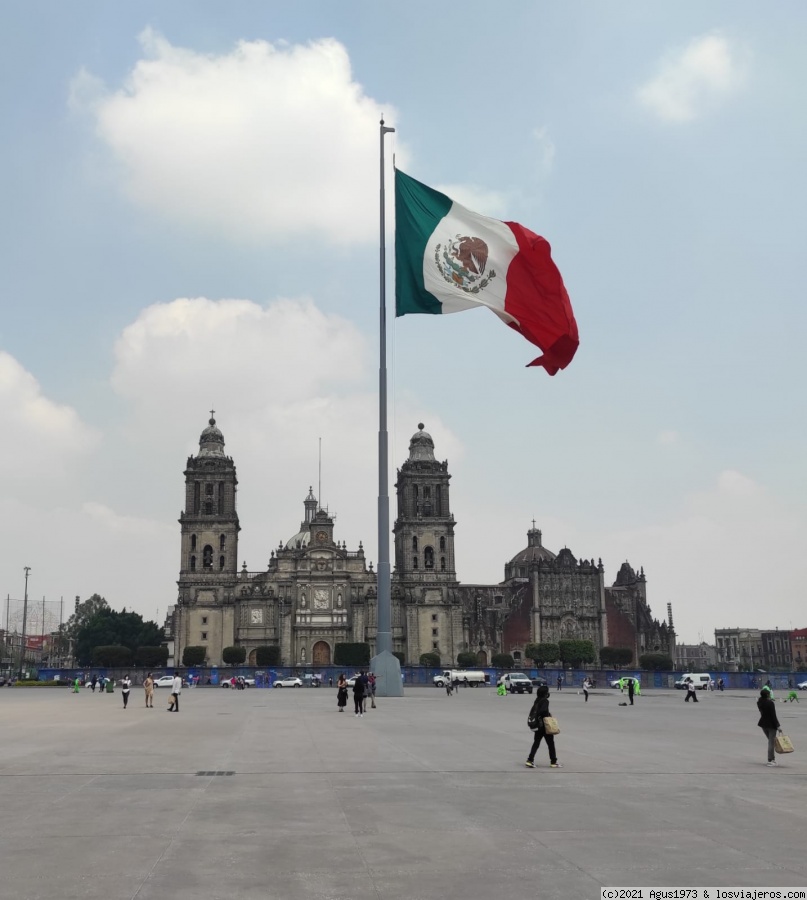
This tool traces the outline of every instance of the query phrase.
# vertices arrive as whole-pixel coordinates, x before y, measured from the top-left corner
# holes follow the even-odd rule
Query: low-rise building
[[[790,640],[791,664],[794,669],[803,671],[807,669],[807,628],[790,630]],[[806,667],[806,669],[801,669],[801,667]]]
[[[698,644],[676,644],[675,664],[676,669],[683,672],[706,672],[716,668],[718,657],[716,647],[705,642]]]

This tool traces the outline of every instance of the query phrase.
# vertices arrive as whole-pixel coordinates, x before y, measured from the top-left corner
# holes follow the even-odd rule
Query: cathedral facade
[[[606,645],[632,647],[636,656],[651,649],[674,654],[675,638],[671,623],[654,620],[647,605],[645,576],[624,563],[614,584],[606,588],[602,561],[578,560],[567,547],[556,554],[543,546],[541,531],[534,526],[527,532],[527,546],[504,565],[504,580],[494,585],[464,585],[458,581],[455,563],[455,521],[451,511],[448,463],[435,459],[433,438],[420,426],[410,441],[408,456],[397,472],[392,593],[392,648],[409,664],[417,664],[423,652],[436,652],[445,666],[455,663],[459,652],[473,651],[480,666],[489,665],[494,653],[506,652],[522,663],[526,644],[572,638],[591,639],[596,649]],[[332,665],[336,643],[367,642],[374,654],[376,634],[376,575],[361,545],[351,550],[334,533],[334,518],[320,506],[311,489],[303,502],[304,516],[296,534],[273,550],[265,571],[239,570],[236,464],[224,453],[224,438],[212,417],[200,438],[199,454],[188,459],[185,471],[185,506],[180,516],[181,556],[177,600],[170,623],[177,663],[187,646],[205,646],[208,665],[221,665],[224,647],[245,647],[248,664],[254,664],[257,647],[277,644],[283,665]]]

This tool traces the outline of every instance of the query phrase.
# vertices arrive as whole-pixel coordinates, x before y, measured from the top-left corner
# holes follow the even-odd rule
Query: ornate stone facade
[[[435,458],[433,441],[421,424],[409,443],[409,456],[398,471],[392,606],[393,650],[403,653],[407,663],[417,663],[424,652],[438,652],[443,663],[452,664],[460,651],[474,651],[480,665],[488,665],[495,652],[507,652],[522,661],[526,643],[585,637],[598,648],[607,644],[632,647],[637,654],[647,649],[675,647],[673,629],[652,619],[646,603],[644,572],[637,576],[625,563],[611,589],[605,587],[602,561],[577,560],[567,547],[556,554],[543,546],[541,531],[534,526],[527,532],[527,547],[505,564],[504,581],[494,585],[461,585],[457,579],[448,464]],[[262,571],[237,570],[238,517],[236,510],[236,470],[232,459],[224,454],[224,439],[212,417],[200,440],[200,453],[187,462],[185,508],[181,515],[181,555],[178,601],[173,611],[172,628],[178,662],[185,646],[205,645],[209,664],[221,664],[223,648],[234,645],[246,648],[248,663],[254,663],[257,646],[279,645],[283,665],[326,665],[332,662],[335,643],[368,642],[375,651],[376,621],[376,576],[361,546],[351,551],[334,536],[334,519],[320,507],[310,488],[304,503],[304,518],[296,534],[272,552],[268,567]]]

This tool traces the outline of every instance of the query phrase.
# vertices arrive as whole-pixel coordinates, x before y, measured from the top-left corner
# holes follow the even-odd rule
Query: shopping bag
[[[545,735],[556,735],[560,733],[560,729],[556,718],[547,716],[543,718]]]
[[[794,748],[789,736],[782,734],[777,734],[775,741],[775,752],[781,754],[791,753],[794,752]]]

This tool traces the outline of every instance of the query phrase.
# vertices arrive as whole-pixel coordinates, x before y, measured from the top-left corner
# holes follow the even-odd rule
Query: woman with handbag
[[[775,759],[775,745],[777,733],[781,731],[780,723],[776,714],[775,702],[771,697],[770,689],[766,686],[761,689],[757,705],[760,715],[758,726],[763,729],[768,741],[768,767],[775,767],[779,765]]]
[[[348,694],[347,682],[345,678],[344,673],[340,673],[338,678],[337,687],[337,703],[339,712],[343,712],[346,705],[347,704]]]
[[[549,706],[549,690],[547,686],[543,685],[536,690],[536,699],[530,711],[528,718],[528,725],[534,734],[534,739],[525,767],[535,768],[534,758],[542,739],[546,740],[550,758],[550,766],[555,769],[564,767],[558,761],[555,747],[554,734],[547,731],[544,720],[550,717]]]

